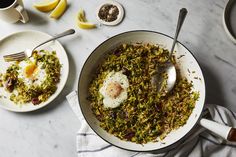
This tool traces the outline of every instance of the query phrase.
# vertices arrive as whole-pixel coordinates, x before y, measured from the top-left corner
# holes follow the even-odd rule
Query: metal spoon
[[[187,14],[187,10],[186,8],[182,8],[179,12],[179,16],[176,29],[175,35],[170,53],[168,59],[165,64],[164,66],[158,66],[158,68],[156,74],[152,76],[151,81],[152,87],[154,87],[159,92],[163,90],[167,93],[171,91],[173,88],[175,84],[176,80],[176,69],[174,65],[171,61],[172,56],[179,33],[183,23]],[[163,74],[167,74],[168,78],[167,79],[163,78]],[[164,84],[163,86],[165,80],[166,82],[165,86]]]

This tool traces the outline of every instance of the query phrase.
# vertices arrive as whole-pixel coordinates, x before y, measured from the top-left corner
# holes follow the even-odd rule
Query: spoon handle
[[[175,47],[175,45],[177,41],[178,36],[183,23],[188,12],[186,8],[182,8],[179,12],[179,16],[178,20],[175,34],[172,46],[169,57],[170,59],[172,55]]]
[[[32,51],[33,51],[39,47],[49,42],[57,39],[65,36],[70,35],[75,33],[75,30],[74,29],[70,29],[68,30],[56,35],[48,40],[42,43],[35,47]]]

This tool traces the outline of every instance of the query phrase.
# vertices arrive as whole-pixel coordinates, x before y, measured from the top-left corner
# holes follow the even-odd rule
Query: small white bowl
[[[224,9],[223,19],[223,23],[224,29],[228,37],[231,39],[234,44],[236,44],[236,20],[234,20],[232,19],[236,17],[236,1],[234,0],[229,0],[229,1]]]
[[[96,17],[97,19],[101,24],[113,26],[118,24],[123,20],[124,14],[124,10],[121,4],[115,1],[106,1],[104,2],[98,6],[97,10],[96,11]],[[101,19],[98,14],[99,14],[100,9],[105,5],[109,4],[108,5],[110,4],[113,5],[117,7],[119,11],[119,13],[116,20],[109,22],[107,22]]]

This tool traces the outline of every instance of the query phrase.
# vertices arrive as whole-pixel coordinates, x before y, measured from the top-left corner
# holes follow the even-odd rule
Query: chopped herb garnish
[[[168,59],[169,51],[158,46],[149,44],[123,44],[113,51],[110,54],[101,65],[99,68],[96,76],[91,83],[89,90],[90,94],[89,99],[91,103],[92,111],[100,122],[100,126],[106,131],[123,140],[131,141],[137,143],[143,144],[152,141],[156,141],[158,137],[163,140],[169,132],[182,126],[186,123],[191,114],[199,95],[199,93],[192,91],[192,82],[190,82],[185,78],[180,75],[180,71],[177,69],[177,78],[175,86],[172,91],[167,94],[159,93],[151,89],[151,76],[155,73],[157,66],[164,64]],[[118,108],[104,108],[103,102],[103,98],[99,92],[99,91],[107,75],[110,71],[116,71],[114,72],[122,71],[127,77],[129,81],[128,93],[128,97]],[[175,65],[175,56],[171,60]]]

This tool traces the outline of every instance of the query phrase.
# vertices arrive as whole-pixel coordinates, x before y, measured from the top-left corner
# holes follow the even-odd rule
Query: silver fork
[[[15,61],[19,61],[23,60],[28,57],[28,58],[31,57],[34,51],[35,50],[39,47],[49,42],[65,36],[70,35],[75,33],[75,30],[74,29],[70,29],[62,33],[58,34],[57,35],[42,43],[38,45],[32,49],[27,49],[21,52],[8,55],[3,56],[3,57],[6,62]]]

